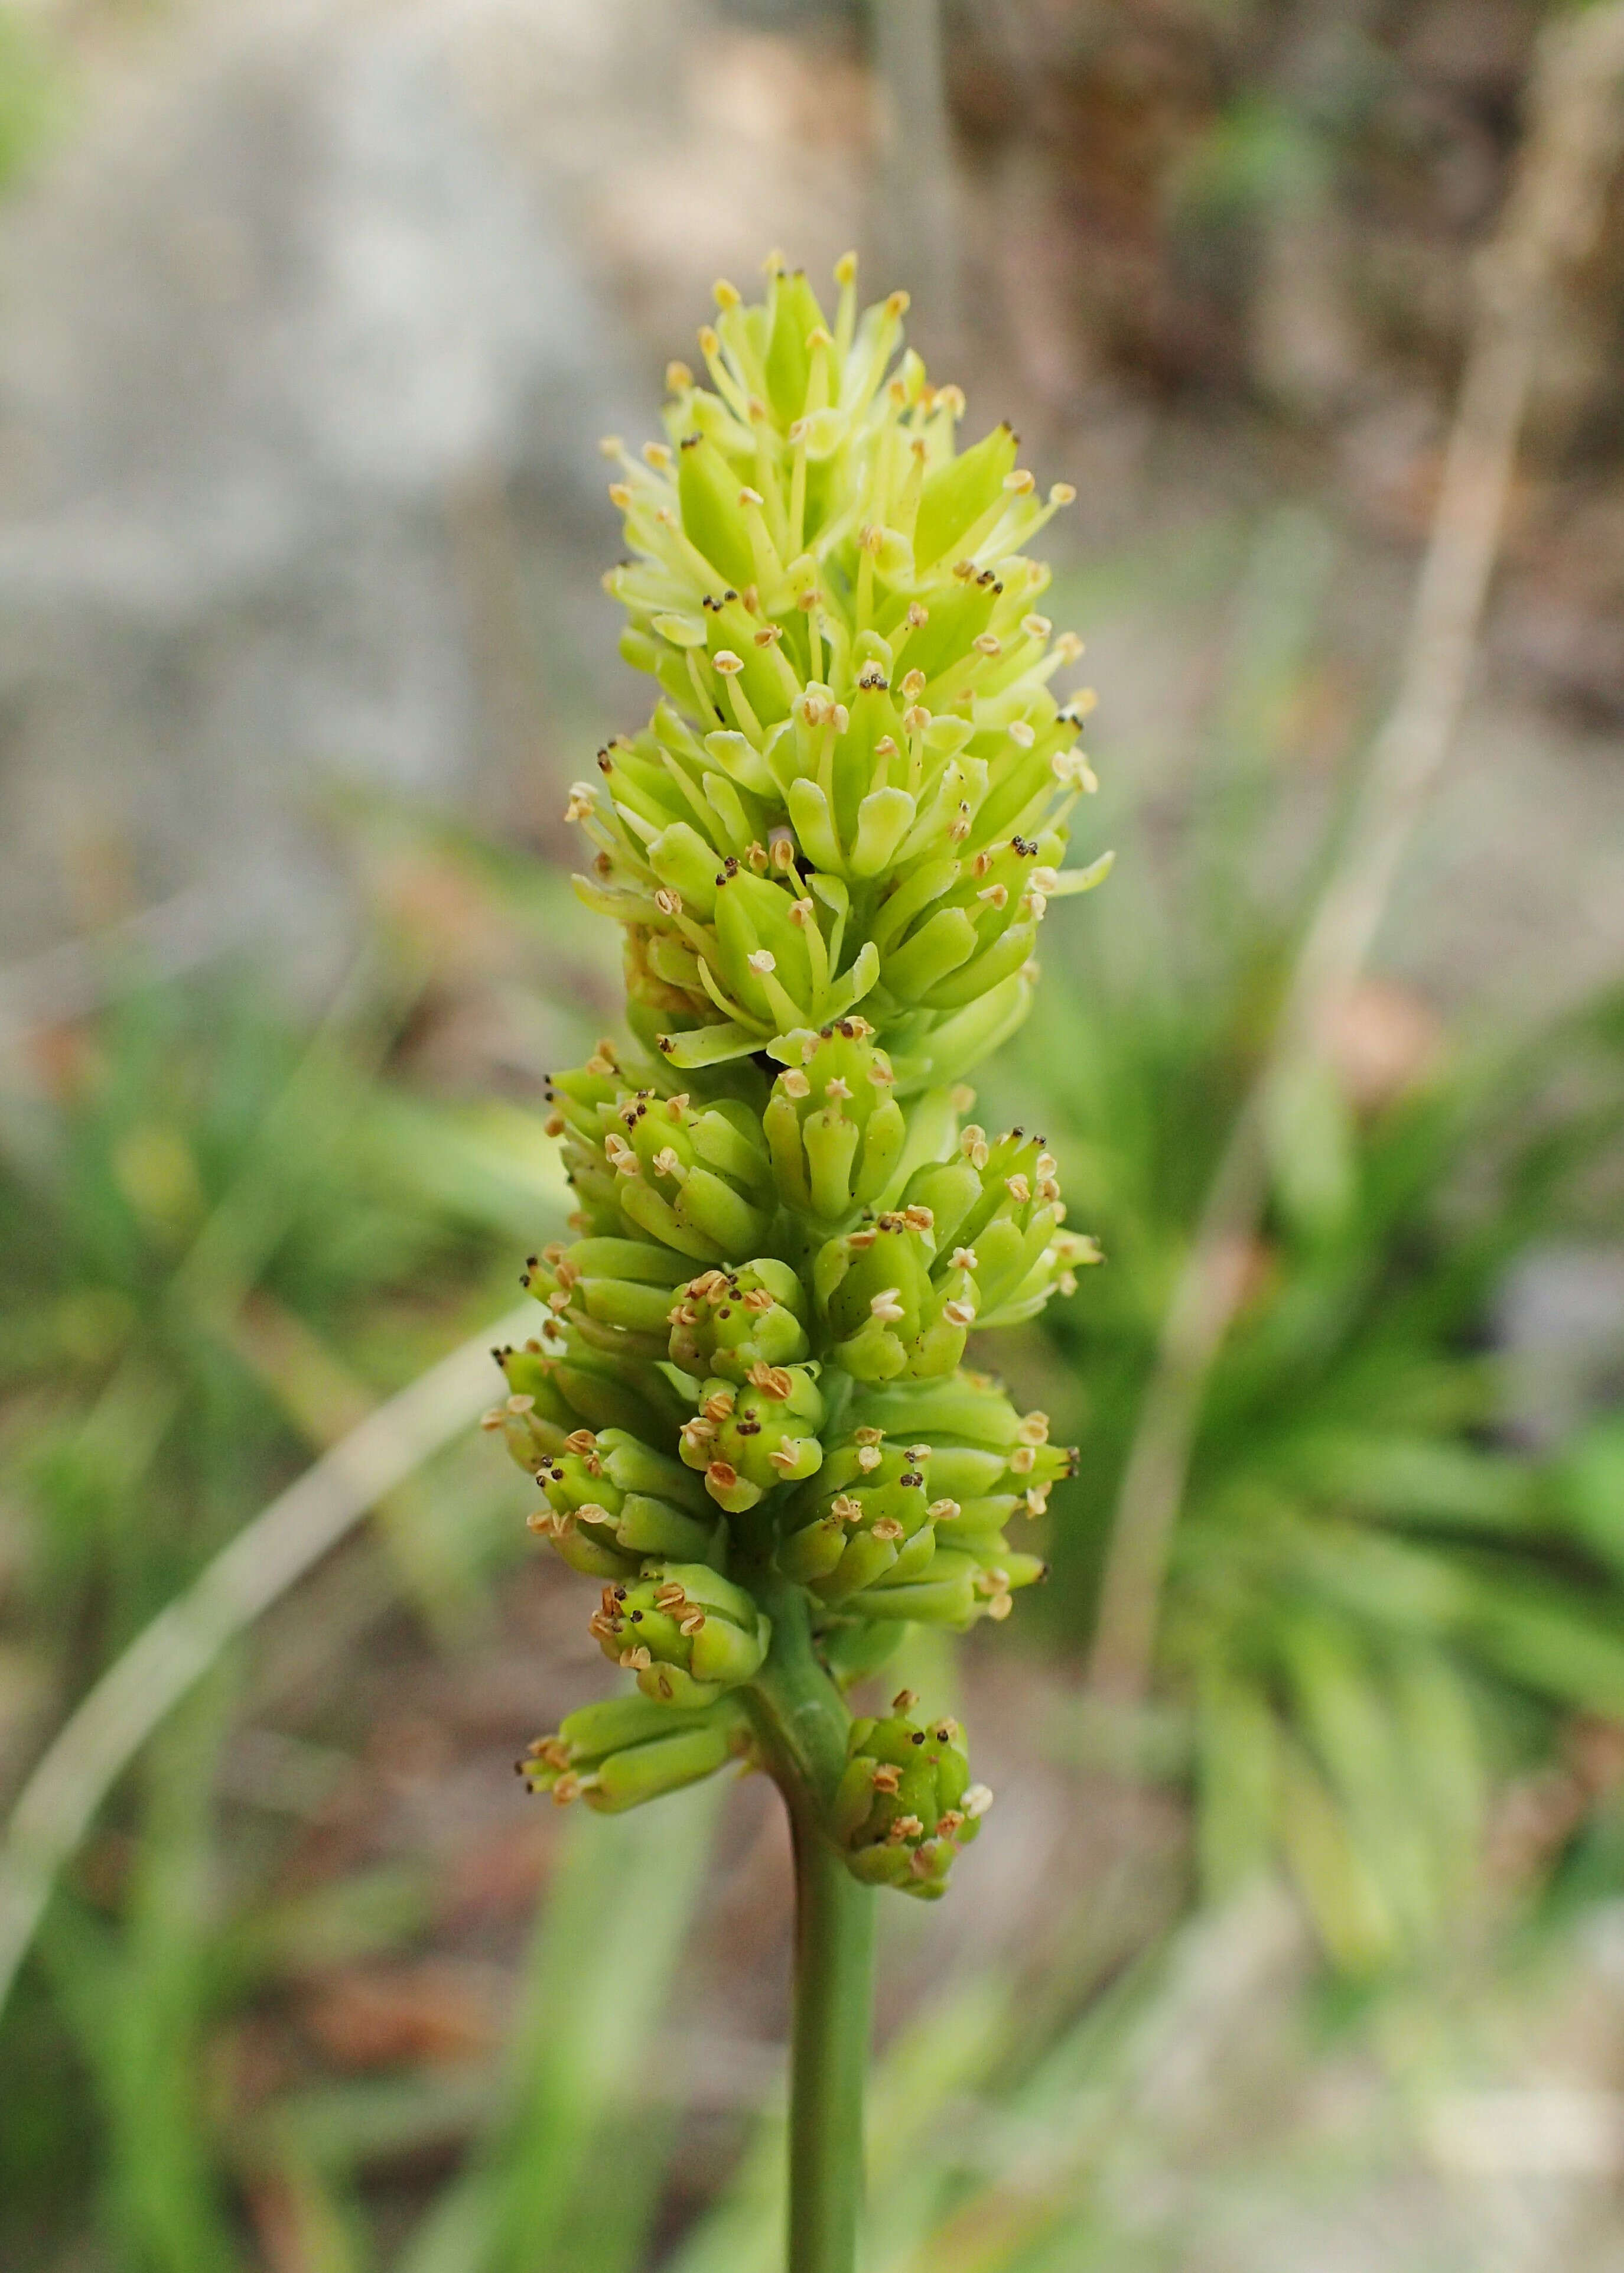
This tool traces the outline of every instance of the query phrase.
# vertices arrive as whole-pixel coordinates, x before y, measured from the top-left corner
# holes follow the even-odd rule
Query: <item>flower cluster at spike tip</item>
[[[1092,697],[1052,691],[1081,646],[1038,611],[1051,573],[1027,549],[1070,490],[1039,494],[1007,425],[958,448],[963,397],[902,348],[903,294],[859,311],[848,256],[831,321],[803,274],[773,261],[760,304],[722,284],[700,343],[711,386],[670,364],[665,439],[633,454],[609,440],[629,555],[604,581],[628,616],[621,652],[662,689],[646,730],[608,744],[566,811],[592,847],[580,897],[623,926],[630,1048],[608,1041],[550,1089],[575,1204],[572,1241],[529,1259],[525,1279],[546,1315],[526,1346],[498,1352],[510,1393],[487,1418],[544,1495],[531,1526],[602,1589],[591,1630],[637,1691],[571,1716],[520,1763],[535,1787],[615,1811],[751,1754],[750,1687],[772,1645],[774,1588],[802,1588],[820,1661],[842,1684],[880,1666],[909,1623],[1000,1619],[1044,1565],[1008,1537],[1069,1468],[1041,1413],[1019,1414],[997,1381],[962,1365],[969,1331],[1029,1319],[1098,1251],[1066,1225],[1055,1162],[1039,1136],[984,1132],[962,1076],[1020,1024],[1031,1003],[1037,933],[1050,903],[1098,881],[1109,861],[1065,867],[1068,818],[1095,781],[1078,739]],[[970,1780],[957,1723],[913,1725],[901,1699],[887,1719],[856,1721],[826,1828],[860,1878],[932,1897],[992,1797]]]

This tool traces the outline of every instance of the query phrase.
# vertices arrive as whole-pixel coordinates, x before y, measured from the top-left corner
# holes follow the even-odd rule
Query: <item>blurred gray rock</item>
[[[276,922],[286,940],[330,940],[342,925],[299,811],[317,779],[337,770],[411,791],[512,809],[513,772],[544,746],[545,722],[516,723],[520,709],[580,710],[613,635],[593,576],[568,573],[581,544],[601,562],[610,534],[595,438],[615,419],[618,356],[558,229],[460,94],[455,61],[471,8],[441,1],[395,12],[293,5],[187,20],[142,83],[101,105],[69,152],[0,222],[0,952],[33,949],[73,927],[71,871],[127,845],[138,898],[213,888],[226,927]]]
[[[1497,1326],[1506,1389],[1506,1420],[1520,1440],[1540,1451],[1552,1450],[1594,1415],[1617,1406],[1624,1379],[1624,1247],[1546,1243],[1528,1249],[1508,1272],[1498,1305]]]

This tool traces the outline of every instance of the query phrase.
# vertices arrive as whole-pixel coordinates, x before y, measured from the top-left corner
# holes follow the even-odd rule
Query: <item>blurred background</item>
[[[1603,2273],[1624,2260],[1624,168],[1600,167],[1596,225],[1537,305],[1531,382],[1466,708],[1358,975],[1224,1254],[1231,1324],[1197,1391],[1166,1557],[1138,1567],[1151,1660],[1108,1679],[1094,1644],[1130,1455],[1156,1449],[1156,1339],[1235,1123],[1274,1049],[1298,941],[1336,881],[1373,739],[1393,699],[1490,244],[1525,139],[1538,42],[1581,11],[1519,0],[5,0],[0,55],[0,1799],[13,1800],[97,1677],[135,1649],[91,1772],[32,1786],[0,1884],[0,2260],[26,2273],[767,2273],[776,2264],[790,1877],[779,1811],[759,1780],[585,1821],[523,1797],[514,1754],[607,1680],[579,1583],[526,1539],[523,1481],[478,1431],[482,1346],[565,1210],[539,1095],[617,1016],[616,941],[573,900],[562,802],[597,742],[647,710],[596,581],[619,545],[596,439],[652,432],[665,359],[687,351],[719,273],[748,287],[775,246],[815,273],[855,244],[873,291],[909,285],[916,342],[1079,502],[1055,529],[1053,616],[1083,634],[1099,701],[1081,855],[1117,848],[1110,885],[1051,919],[1038,1016],[982,1082],[981,1117],[1042,1126],[1106,1265],[997,1360],[1083,1457],[1044,1520],[1054,1578],[993,1640],[913,1650],[912,1684],[965,1715],[998,1811],[939,1909],[886,1906],[869,2273]],[[248,1525],[252,1585],[190,1660],[166,1609]],[[278,1496],[333,1448],[304,1571]]]

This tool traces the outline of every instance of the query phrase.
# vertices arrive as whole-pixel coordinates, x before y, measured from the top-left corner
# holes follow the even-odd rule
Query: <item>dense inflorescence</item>
[[[593,848],[580,896],[624,926],[630,1048],[609,1041],[552,1084],[553,1120],[576,1199],[573,1240],[530,1258],[525,1279],[546,1314],[527,1346],[498,1353],[510,1393],[489,1419],[544,1494],[531,1526],[602,1590],[591,1629],[638,1692],[573,1714],[521,1764],[536,1788],[612,1811],[707,1774],[752,1749],[751,1685],[772,1647],[771,1602],[799,1588],[821,1660],[840,1680],[875,1668],[910,1620],[959,1626],[1001,1617],[1044,1565],[1009,1540],[1069,1467],[1040,1413],[1019,1414],[997,1382],[962,1366],[969,1332],[1031,1317],[1096,1251],[1065,1225],[1055,1162],[1038,1136],[986,1134],[962,1077],[1027,1015],[1038,930],[1051,901],[1091,886],[1106,866],[1064,867],[1069,814],[1095,782],[1078,740],[1089,697],[1058,700],[1051,683],[1081,650],[1038,611],[1050,574],[1026,549],[1070,491],[1039,497],[1007,425],[960,450],[962,398],[901,347],[904,294],[858,312],[849,258],[831,322],[803,275],[774,263],[761,304],[722,284],[700,342],[712,386],[673,363],[663,440],[635,455],[609,441],[630,556],[605,579],[629,617],[621,649],[662,689],[647,728],[607,745],[567,806]],[[887,1720],[857,1720],[825,1828],[859,1877],[933,1896],[992,1797],[971,1782],[956,1724],[913,1725],[901,1700]]]

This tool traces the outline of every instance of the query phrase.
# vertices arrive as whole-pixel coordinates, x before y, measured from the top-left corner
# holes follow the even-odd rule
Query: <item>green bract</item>
[[[758,306],[718,286],[718,319],[700,335],[710,386],[673,364],[664,439],[634,455],[610,441],[629,557],[605,581],[628,613],[622,652],[662,686],[647,728],[607,745],[567,807],[591,847],[580,896],[624,926],[630,1046],[607,1041],[550,1091],[576,1205],[573,1242],[530,1258],[526,1280],[546,1314],[527,1347],[498,1353],[511,1393],[489,1418],[545,1496],[531,1524],[603,1590],[592,1630],[638,1692],[575,1714],[522,1765],[535,1788],[614,1809],[677,1787],[751,1750],[784,1778],[774,1632],[787,1618],[841,1686],[875,1669],[910,1620],[960,1626],[1003,1616],[1044,1564],[1009,1541],[1009,1526],[1038,1514],[1069,1459],[992,1380],[962,1365],[970,1331],[1030,1317],[1096,1250],[1065,1227],[1055,1162],[1040,1138],[970,1125],[963,1075],[1027,1015],[1039,926],[1054,898],[1090,887],[1108,864],[1065,866],[1069,816],[1095,781],[1077,742],[1090,698],[1052,691],[1079,647],[1037,611],[1050,575],[1027,548],[1069,490],[1039,497],[1007,426],[959,449],[962,397],[902,348],[902,294],[858,313],[849,259],[827,318],[803,275],[775,268]],[[956,1724],[913,1724],[902,1699],[888,1719],[858,1721],[815,1792],[824,1835],[860,1879],[933,1897],[991,1797],[972,1783]]]

